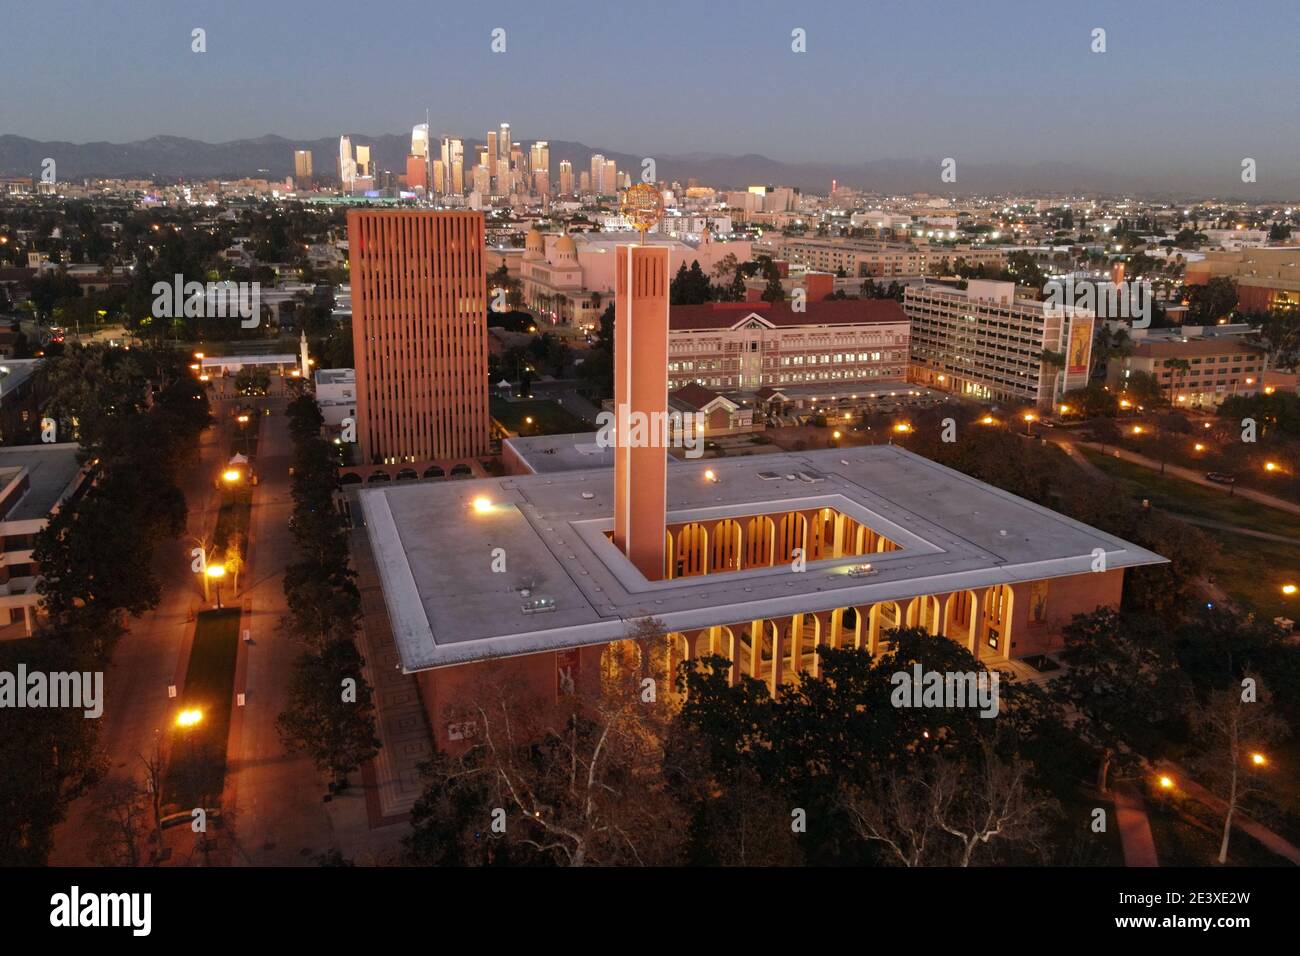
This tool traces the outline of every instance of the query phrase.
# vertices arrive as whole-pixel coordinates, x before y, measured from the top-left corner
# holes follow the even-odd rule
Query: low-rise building
[[[315,374],[315,399],[326,429],[334,431],[341,429],[344,419],[356,419],[356,383],[355,370],[350,368],[338,368],[336,369],[318,369]]]
[[[1140,341],[1133,345],[1129,355],[1108,362],[1108,383],[1112,388],[1123,387],[1132,374],[1139,372],[1153,374],[1171,403],[1184,408],[1214,407],[1230,396],[1255,394],[1263,388],[1263,377],[1267,354],[1264,349],[1246,342],[1239,336],[1228,335],[1179,340]]]
[[[50,517],[66,503],[80,496],[88,486],[88,473],[78,458],[79,447],[76,442],[0,447],[0,606],[0,640],[32,636],[41,597],[36,588],[39,572],[32,556],[36,535],[44,529]]]

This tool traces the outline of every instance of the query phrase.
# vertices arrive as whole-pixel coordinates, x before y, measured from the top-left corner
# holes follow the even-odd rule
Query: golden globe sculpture
[[[662,196],[656,187],[648,183],[639,183],[632,186],[624,192],[620,205],[621,214],[629,220],[638,232],[642,243],[646,232],[657,224],[663,217],[663,207]]]

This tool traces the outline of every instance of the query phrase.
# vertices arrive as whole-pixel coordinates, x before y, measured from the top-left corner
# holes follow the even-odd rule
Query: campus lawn
[[[1218,542],[1221,557],[1214,567],[1214,581],[1234,599],[1253,608],[1260,618],[1267,620],[1280,616],[1294,620],[1300,619],[1300,595],[1283,596],[1280,588],[1286,583],[1300,583],[1300,537],[1292,544],[1263,540],[1225,532],[1211,531]]]
[[[534,399],[511,402],[495,397],[490,400],[490,415],[510,432],[526,436],[577,433],[593,431],[591,425],[569,412],[554,401],[543,399]],[[529,416],[534,420],[530,425],[524,421]]]
[[[1229,495],[1227,488],[1210,488],[1167,474],[1163,476],[1157,471],[1092,449],[1075,446],[1087,460],[1121,483],[1144,491],[1154,505],[1176,513],[1214,520],[1272,534],[1293,535],[1300,541],[1300,515],[1278,510],[1236,495]]]
[[[197,807],[209,808],[219,805],[224,782],[226,755],[238,646],[240,610],[227,608],[221,611],[208,611],[198,615],[195,635],[187,668],[180,709],[201,711],[201,720],[191,727],[171,727],[170,754],[164,786],[165,801],[169,812],[187,811]]]
[[[1146,806],[1160,867],[1190,866],[1203,867],[1216,866],[1222,835],[1222,818],[1194,800],[1148,794]],[[1291,866],[1290,862],[1266,849],[1247,834],[1234,827],[1230,840],[1227,866]]]
[[[1207,519],[1271,534],[1295,537],[1295,543],[1271,541],[1213,528],[1202,528],[1218,547],[1219,557],[1212,570],[1214,582],[1236,601],[1255,610],[1264,620],[1282,616],[1293,619],[1300,618],[1300,595],[1284,596],[1280,590],[1284,583],[1300,583],[1300,516],[1206,487],[1169,475],[1162,476],[1156,471],[1088,449],[1078,449],[1094,464],[1116,480],[1128,494],[1150,498],[1152,505],[1178,515]]]

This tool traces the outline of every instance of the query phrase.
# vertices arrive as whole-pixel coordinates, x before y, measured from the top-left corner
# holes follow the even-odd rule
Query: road
[[[158,607],[129,622],[129,630],[120,639],[104,678],[105,705],[99,734],[109,768],[106,778],[129,776],[142,783],[145,777],[141,756],[151,753],[155,732],[167,726],[174,703],[167,695],[168,685],[177,684],[179,698],[193,628],[192,613],[201,608],[202,591],[191,568],[191,541],[177,540],[161,544],[152,562],[162,588]],[[195,536],[210,537],[219,505],[213,480],[229,446],[228,420],[218,416],[217,423],[201,435],[196,465],[181,477],[181,487],[189,507],[188,531]],[[102,784],[72,803],[66,820],[56,829],[50,860],[51,865],[91,865],[89,816],[102,796]]]

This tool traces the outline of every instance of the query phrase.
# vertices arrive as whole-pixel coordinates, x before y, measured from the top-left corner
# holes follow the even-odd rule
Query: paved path
[[[1155,867],[1159,865],[1155,846],[1143,800],[1137,787],[1128,780],[1114,785],[1115,812],[1125,863],[1129,867]]]
[[[177,684],[179,701],[183,694],[183,681],[194,624],[192,614],[202,606],[202,590],[191,570],[191,542],[185,539],[162,542],[152,562],[162,588],[158,607],[128,622],[128,630],[118,642],[105,675],[105,702],[99,741],[109,763],[106,778],[132,778],[143,787],[145,774],[140,757],[152,753],[156,731],[167,728],[175,702],[167,697],[168,684]],[[213,481],[229,443],[228,418],[222,419],[218,404],[213,405],[216,424],[202,433],[196,462],[178,479],[189,507],[187,526],[191,534],[210,537],[219,507]],[[72,803],[64,823],[56,828],[49,862],[53,865],[91,865],[90,846],[93,833],[91,814],[103,796],[102,783]]]
[[[1082,447],[1087,447],[1158,472],[1161,470],[1161,463],[1145,456],[1110,445],[1104,447],[1094,442],[1079,441],[1072,443]],[[1237,486],[1233,491],[1234,495],[1289,513],[1300,514],[1300,505],[1284,499],[1248,488]],[[1168,462],[1164,467],[1165,473],[1228,494],[1226,487],[1207,480],[1202,473]],[[1069,439],[1043,435],[1058,444],[1071,444]]]
[[[1244,814],[1239,808],[1233,816],[1233,830],[1246,833],[1272,852],[1300,867],[1300,849],[1273,831]],[[1178,782],[1178,787],[1186,794],[1219,815],[1220,836],[1223,816],[1227,808],[1226,802],[1192,779],[1184,768],[1173,762],[1165,761],[1160,764],[1160,768],[1173,775]],[[1228,849],[1231,855],[1231,841]]]

